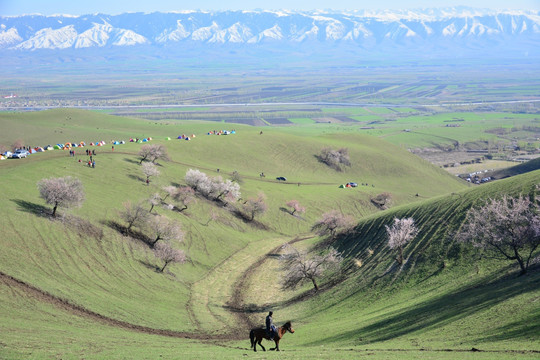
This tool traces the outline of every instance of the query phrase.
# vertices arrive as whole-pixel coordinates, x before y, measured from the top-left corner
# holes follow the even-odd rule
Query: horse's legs
[[[262,338],[260,338],[259,340],[258,338],[258,343],[263,350],[264,351],[266,351],[265,347],[263,346],[261,342],[262,342]]]
[[[276,351],[280,351],[279,348],[279,340],[274,340],[276,345],[276,347],[268,349],[273,351],[275,350]]]

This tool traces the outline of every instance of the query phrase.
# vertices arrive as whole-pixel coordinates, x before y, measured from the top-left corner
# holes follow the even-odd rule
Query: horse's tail
[[[253,348],[255,345],[255,334],[254,330],[251,330],[250,333],[251,348]]]

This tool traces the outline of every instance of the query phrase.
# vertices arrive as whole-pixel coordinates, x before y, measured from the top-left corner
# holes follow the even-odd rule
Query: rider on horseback
[[[269,313],[267,317],[266,318],[266,330],[267,334],[271,341],[273,339],[276,332],[276,328],[274,324],[273,325],[273,321],[272,317],[273,313],[272,311],[269,311]]]

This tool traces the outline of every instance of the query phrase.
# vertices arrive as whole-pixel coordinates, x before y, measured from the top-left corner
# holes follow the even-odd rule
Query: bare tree
[[[188,259],[184,251],[172,248],[168,243],[158,243],[155,247],[154,252],[155,256],[159,259],[163,261],[164,265],[159,269],[159,272],[163,272],[166,266],[171,263],[183,263]]]
[[[191,187],[187,186],[181,186],[183,187],[176,188],[176,189],[172,195],[172,198],[182,206],[181,208],[177,207],[174,207],[178,210],[177,211],[181,212],[187,209],[188,209],[188,204],[189,204],[196,201],[195,194],[194,190]]]
[[[146,177],[146,182],[148,186],[150,177],[154,176],[154,177],[159,175],[160,173],[155,164],[151,163],[152,162],[148,162],[143,164],[142,165],[142,169],[143,173]]]
[[[329,235],[333,237],[340,231],[347,230],[353,226],[354,222],[353,217],[344,215],[335,209],[331,211],[323,214],[321,218],[312,226],[312,231],[315,231],[318,235],[323,236]]]
[[[491,199],[483,206],[476,208],[471,208],[468,212],[465,222],[458,235],[459,240],[470,243],[477,248],[481,249],[499,258],[517,261],[521,270],[520,275],[527,273],[530,261],[540,244],[540,206],[525,197],[511,198],[505,195],[499,200]]]
[[[162,196],[161,200],[164,202],[168,197],[172,197],[175,192],[177,188],[175,186],[169,185],[171,186],[164,186],[162,189],[165,194]]]
[[[66,176],[68,177],[44,179],[40,180],[37,184],[41,197],[49,204],[53,205],[52,217],[56,217],[56,212],[58,207],[63,207],[67,208],[75,206],[80,206],[84,200],[84,193],[82,184],[79,179]]]
[[[342,171],[342,165],[346,166],[350,166],[350,160],[348,150],[347,148],[342,148],[338,150],[334,150],[328,147],[322,149],[320,154],[318,155],[318,159],[322,162],[334,169],[338,171]]]
[[[288,244],[284,246],[286,251],[280,258],[282,264],[282,268],[285,273],[283,279],[282,286],[286,289],[294,289],[299,285],[306,281],[311,281],[316,292],[319,288],[316,279],[321,277],[327,270],[338,268],[342,261],[341,254],[331,247],[326,255],[317,255],[309,257],[306,252],[300,251]]]
[[[266,197],[264,193],[259,193],[257,198],[250,198],[243,204],[242,208],[244,212],[248,216],[250,221],[254,220],[255,216],[262,214],[267,210]]]
[[[243,180],[241,176],[238,171],[237,172],[236,170],[232,172],[230,179],[231,181],[236,182],[240,184],[244,183],[243,182]]]
[[[392,200],[392,194],[388,192],[383,192],[372,198],[371,197],[371,202],[378,207],[383,210],[389,208],[391,204]]]
[[[165,146],[160,144],[154,144],[152,145],[143,145],[140,150],[138,154],[141,158],[139,165],[145,161],[149,161],[154,164],[159,158],[165,161],[169,160],[169,158]]]
[[[129,201],[123,204],[124,209],[119,213],[120,217],[128,224],[125,229],[126,233],[130,233],[129,232],[133,226],[141,228],[147,223],[148,217],[150,213],[140,204],[133,204]]]
[[[162,203],[162,199],[159,193],[154,193],[153,196],[152,194],[148,200],[148,201],[151,206],[149,213],[151,213],[154,207]]]
[[[403,264],[403,247],[418,234],[418,230],[415,225],[413,218],[404,218],[402,219],[394,218],[394,222],[391,226],[385,225],[388,237],[388,246],[392,249],[398,249],[398,256],[396,260],[399,264]]]
[[[152,240],[150,244],[151,247],[155,247],[156,243],[161,240],[166,241],[171,240],[175,240],[182,241],[184,235],[181,229],[180,224],[171,220],[165,216],[161,215],[157,215],[151,217],[147,223],[146,226],[152,234]]]
[[[286,203],[287,206],[292,208],[292,210],[290,212],[291,215],[293,215],[296,213],[304,213],[306,210],[306,208],[300,205],[299,201],[297,200],[291,200]]]

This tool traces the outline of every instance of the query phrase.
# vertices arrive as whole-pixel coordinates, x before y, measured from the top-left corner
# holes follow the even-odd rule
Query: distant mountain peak
[[[394,11],[353,10],[349,11],[267,11],[183,11],[167,13],[129,13],[118,15],[99,14],[78,16],[62,15],[47,16],[35,15],[0,17],[0,48],[23,51],[43,49],[55,50],[89,48],[103,49],[137,45],[182,47],[186,44],[203,47],[215,44],[249,46],[282,43],[291,46],[298,43],[339,44],[344,43],[364,49],[377,49],[408,46],[413,40],[418,46],[440,44],[450,48],[469,49],[474,41],[474,48],[501,46],[510,42],[540,46],[540,12],[514,10],[500,11],[462,7],[449,8]]]

